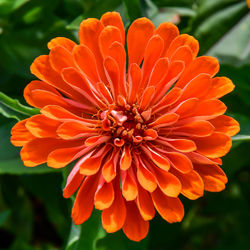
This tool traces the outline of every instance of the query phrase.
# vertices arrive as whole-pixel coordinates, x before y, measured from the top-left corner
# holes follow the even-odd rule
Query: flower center
[[[109,109],[99,114],[99,118],[102,122],[102,128],[107,134],[111,135],[114,140],[114,144],[119,147],[123,146],[127,142],[135,144],[142,142],[146,135],[148,130],[147,123],[148,125],[151,114],[151,110],[141,112],[137,104],[131,105],[127,104],[124,106],[113,106],[111,105]],[[155,131],[156,135],[158,133]]]

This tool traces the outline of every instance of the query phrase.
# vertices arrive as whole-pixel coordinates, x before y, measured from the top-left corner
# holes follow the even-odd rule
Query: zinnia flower
[[[30,105],[41,109],[41,113],[19,122],[13,127],[11,141],[16,146],[22,146],[21,159],[27,167],[33,167],[46,162],[49,167],[61,168],[76,160],[76,162],[68,177],[63,193],[64,197],[68,198],[77,192],[72,212],[72,217],[75,224],[81,224],[89,218],[94,207],[102,211],[102,225],[107,232],[111,233],[122,229],[129,239],[139,241],[147,235],[149,228],[149,220],[153,219],[156,209],[163,219],[170,223],[181,221],[184,215],[184,208],[179,198],[180,194],[192,200],[202,197],[204,190],[215,192],[224,190],[227,177],[218,165],[222,164],[221,157],[228,153],[232,143],[230,137],[239,132],[239,124],[232,118],[224,115],[227,107],[218,99],[235,89],[233,83],[226,77],[214,77],[220,68],[216,58],[205,56],[196,57],[200,46],[197,40],[186,34],[179,35],[178,28],[171,23],[163,23],[155,29],[154,25],[148,18],[140,18],[134,21],[128,30],[125,47],[125,31],[120,15],[114,11],[103,14],[100,20],[92,18],[83,21],[80,26],[79,35],[80,45],[66,38],[58,37],[48,42],[49,54],[37,57],[31,66],[31,73],[41,80],[35,80],[28,84],[24,91],[24,97]]]

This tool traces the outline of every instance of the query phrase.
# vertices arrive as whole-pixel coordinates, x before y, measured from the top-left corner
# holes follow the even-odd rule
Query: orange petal
[[[62,70],[63,69],[69,67],[74,67],[75,64],[74,63],[72,54],[66,49],[64,47],[60,46],[56,46],[51,49],[49,56],[50,63],[53,69],[57,71],[59,74]]]
[[[97,173],[100,168],[102,164],[103,159],[106,155],[110,148],[104,146],[104,147],[99,150],[99,151],[92,153],[92,154],[90,157],[89,155],[84,157],[77,162],[80,166],[80,173],[86,175],[92,175]]]
[[[188,123],[180,127],[178,127],[174,128],[172,134],[176,134],[184,136],[201,137],[203,137],[211,135],[214,131],[214,127],[210,122],[206,121],[196,121],[194,122]]]
[[[166,56],[166,53],[170,45],[175,38],[179,35],[179,31],[177,27],[173,23],[167,22],[163,22],[165,23],[161,23],[156,30],[155,33],[159,35],[163,38],[164,42],[164,47],[163,56]]]
[[[104,107],[104,105],[100,100],[94,93],[91,86],[86,78],[78,71],[74,68],[70,67],[69,68],[63,69],[61,74],[65,82],[81,95],[81,99],[80,97],[79,101],[85,103],[93,109],[96,107]]]
[[[181,100],[185,100],[193,97],[200,98],[207,94],[211,87],[211,79],[209,75],[207,74],[200,74],[194,78],[184,87],[183,91],[183,95],[181,96]]]
[[[232,142],[230,137],[224,134],[219,132],[216,132],[211,135],[207,137],[199,138],[195,138],[194,140],[197,146],[197,152],[203,154],[208,157],[213,158],[221,157],[228,153],[232,145]]]
[[[202,196],[203,196],[204,190],[204,184],[201,177],[200,176],[197,172],[193,170],[194,171],[188,172],[190,173],[183,174],[176,172],[175,173],[175,174],[178,178],[180,181],[182,186],[181,193],[186,197],[189,199],[194,200]]]
[[[123,148],[123,150],[120,160],[120,169],[122,170],[126,170],[130,168],[132,161],[131,150],[129,145],[125,145]]]
[[[127,210],[127,214],[125,222],[122,228],[125,235],[131,240],[139,242],[147,236],[149,228],[149,224],[148,221],[143,220],[134,202],[127,202],[126,204]]]
[[[127,94],[126,85],[126,53],[124,47],[121,43],[117,42],[115,42],[109,47],[108,52],[108,56],[112,57],[116,62],[117,62],[120,74],[119,89],[119,93],[120,93],[124,96],[128,95]]]
[[[32,74],[33,74],[40,79],[45,82],[63,92],[63,93],[71,98],[73,98],[74,94],[74,92],[71,88],[71,87],[66,84],[58,73],[51,67],[48,55],[41,55],[35,59],[30,68]]]
[[[100,34],[104,27],[102,23],[97,19],[93,18],[89,18],[85,20],[80,24],[79,32],[79,36],[80,44],[84,44],[86,46],[91,50],[95,57],[97,65],[98,71],[102,80],[102,81],[106,82],[106,78],[104,73],[103,64],[103,59],[100,52],[98,42],[98,38]]]
[[[122,39],[120,31],[117,27],[113,26],[107,26],[101,31],[100,35],[98,39],[99,43],[99,47],[103,58],[106,58],[108,56],[108,52],[110,47],[114,42],[118,42],[121,43],[122,41]]]
[[[210,123],[215,127],[215,131],[224,133],[228,135],[229,136],[233,136],[237,134],[239,132],[240,128],[239,124],[236,120],[231,117],[223,115],[219,116],[214,119],[210,120]]]
[[[117,231],[121,229],[124,224],[126,216],[126,208],[123,197],[122,197],[119,184],[116,180],[115,185],[114,183],[115,196],[114,200],[112,204],[109,208],[103,210],[101,218],[102,218],[102,223],[103,227],[108,233],[112,233]]]
[[[122,39],[122,43],[124,44],[125,40],[125,32],[124,27],[120,14],[117,12],[105,12],[107,13],[103,14],[100,20],[103,25],[106,26],[113,26],[117,27],[120,31]]]
[[[156,90],[156,95],[155,93],[156,98],[154,99],[154,103],[156,103],[160,101],[166,93],[175,83],[179,78],[183,71],[185,67],[185,66],[184,62],[180,61],[174,61],[169,64],[168,72],[166,78],[157,85]]]
[[[133,104],[136,100],[138,96],[138,93],[142,78],[141,70],[139,66],[137,64],[133,63],[130,66],[128,75],[129,89],[128,102],[131,104]]]
[[[219,72],[219,63],[217,59],[213,57],[207,56],[200,56],[202,57],[197,57],[183,73],[181,77],[176,84],[176,87],[178,87],[182,88],[191,80],[198,75],[202,73],[208,74],[212,77]]]
[[[94,55],[88,47],[84,45],[76,45],[73,51],[73,55],[74,61],[75,63],[78,67],[87,77],[90,80],[95,84],[95,83],[100,81],[100,77],[98,73],[96,62]]]
[[[203,180],[205,190],[212,192],[217,192],[222,191],[225,187],[225,185],[227,182],[228,181],[226,176],[222,169],[216,165],[195,165],[195,169],[199,174]]]
[[[82,122],[86,124],[91,124],[89,125],[96,123],[96,121],[91,119],[85,119],[78,116],[59,106],[53,105],[48,105],[42,109],[41,112],[43,114],[47,117],[52,119],[64,122],[71,121],[78,121]]]
[[[40,114],[31,117],[28,119],[25,125],[28,130],[36,137],[40,138],[53,137],[57,137],[56,131],[58,127],[61,123],[59,122],[46,117],[47,116],[41,115]]]
[[[168,92],[167,92],[165,96],[152,108],[153,112],[153,113],[157,113],[164,109],[168,108],[170,106],[175,104],[180,98],[182,94],[182,89],[174,87]]]
[[[195,111],[197,108],[199,99],[197,98],[190,98],[192,99],[188,99],[182,102],[175,108],[170,111],[173,112],[174,112],[182,118],[187,117],[193,115]]]
[[[158,185],[162,192],[166,195],[170,197],[178,197],[178,196],[181,191],[181,187],[182,189],[181,183],[177,177],[170,173],[166,171],[160,169],[154,168],[154,170]]]
[[[95,194],[94,200],[95,208],[101,210],[103,210],[109,208],[112,204],[114,200],[114,191],[112,182],[110,182],[108,183],[103,180],[103,183],[97,187],[97,190]]]
[[[210,99],[208,100],[200,101],[195,112],[193,115],[194,116],[200,117],[204,119],[213,118],[214,118],[217,116],[224,114],[227,108],[225,104],[219,100],[215,99]]]
[[[111,57],[106,57],[104,61],[104,65],[106,76],[110,85],[113,97],[116,99],[119,94],[119,88],[120,74],[118,65],[115,60]]]
[[[83,150],[85,146],[83,145],[79,145],[81,146],[75,146],[64,148],[57,149],[52,151],[48,156],[47,161],[47,165],[50,167],[57,168],[61,168],[66,166],[71,162],[78,158],[82,155],[81,151]],[[80,144],[79,142],[78,144]]]
[[[179,117],[180,116],[174,113],[169,113],[161,116],[153,122],[148,125],[150,127],[156,128],[165,127],[172,125],[178,121]]]
[[[193,37],[187,34],[183,34],[178,36],[177,36],[172,42],[167,52],[167,56],[170,57],[173,55],[178,48],[185,45],[189,47],[191,49],[193,58],[194,58],[197,56],[199,49],[199,44],[197,40]]]
[[[151,196],[150,197],[149,193],[139,186],[138,187],[138,195],[136,201],[137,206],[142,217],[145,221],[153,219],[154,215],[155,215],[155,211]]]
[[[72,218],[75,224],[77,225],[81,224],[87,220],[88,220],[92,212],[93,208],[94,200],[94,196],[97,186],[97,177],[95,176],[89,176],[91,177],[86,177],[82,184],[81,185],[76,197],[73,207],[72,212]]]
[[[152,192],[156,189],[157,185],[156,179],[153,173],[149,170],[148,169],[141,160],[137,161],[137,166],[136,164],[137,170],[137,178],[139,182],[140,185],[146,190],[150,192]]]
[[[26,119],[21,121],[20,121],[13,126],[11,130],[11,143],[15,146],[22,146],[26,143],[36,138],[28,131],[28,130],[25,125],[28,119]]]
[[[221,166],[222,162],[220,158],[218,158],[210,159],[203,155],[199,153],[195,152],[191,152],[186,154],[189,158],[194,164],[220,164]]]
[[[160,168],[166,171],[168,171],[170,167],[170,163],[167,158],[162,155],[159,153],[155,151],[150,147],[149,146],[145,147],[146,146],[141,146],[141,147],[146,154],[149,158],[150,159]]]
[[[183,152],[191,152],[196,150],[196,146],[194,142],[190,140],[186,139],[173,139],[160,136],[158,141],[157,139],[157,143],[158,142],[162,144],[170,147],[178,151]]]
[[[36,103],[36,102],[31,95],[34,90],[43,90],[59,96],[61,96],[61,95],[55,88],[44,82],[37,80],[33,80],[35,81],[32,81],[25,87],[24,92],[24,97],[27,103],[31,105],[32,106],[40,108],[40,105]]]
[[[181,221],[184,215],[184,208],[179,198],[169,197],[163,194],[158,187],[151,195],[152,195],[153,202],[156,209],[163,219],[170,223],[179,222]]]
[[[127,171],[122,171],[121,174],[121,184],[123,197],[128,201],[134,200],[137,197],[138,193],[138,188],[136,183],[135,178],[133,175],[132,169],[131,168]]]
[[[106,182],[111,182],[116,176],[116,170],[118,162],[119,150],[118,152],[114,151],[113,151],[111,156],[110,159],[106,160],[102,168],[102,174]]]
[[[155,86],[161,83],[161,81],[165,79],[167,75],[168,71],[169,63],[169,61],[166,57],[158,59],[153,68],[151,74],[149,78],[148,85],[149,86]]]
[[[182,46],[176,49],[176,51],[171,55],[170,60],[173,61],[183,61],[185,65],[185,69],[186,68],[189,66],[193,59],[193,53],[190,47],[189,47],[185,45],[186,46]]]
[[[185,155],[181,153],[175,152],[167,152],[166,155],[170,161],[172,166],[176,169],[182,173],[190,173],[188,172],[192,171],[193,167],[192,163],[189,158]]]
[[[129,65],[133,63],[140,65],[143,59],[145,50],[149,40],[152,36],[154,32],[154,24],[148,19],[144,17],[142,18],[136,19],[131,25],[128,30],[127,37],[127,44],[129,61]]]
[[[45,90],[37,89],[32,91],[31,91],[29,95],[29,100],[31,100],[33,105],[34,106],[38,108],[42,108],[48,105],[56,105],[61,106],[68,109],[71,109],[70,105],[69,105],[61,95],[57,95],[52,92],[47,91]]]
[[[163,39],[158,35],[155,35],[150,38],[150,39],[145,50],[144,57],[144,59],[142,67],[143,78],[142,82],[143,82],[142,88],[144,89],[145,86],[147,86],[147,82],[151,72],[157,61],[160,57],[162,53],[164,45]]]
[[[151,87],[147,87],[144,91],[142,95],[140,105],[140,109],[143,110],[147,109],[147,108],[149,105],[154,96],[155,92],[155,87],[153,86],[149,86]]]
[[[68,198],[72,196],[76,191],[82,182],[85,176],[80,174],[79,169],[80,168],[76,166],[75,165],[68,176],[65,188],[63,190],[63,196],[64,198]]]
[[[97,134],[98,131],[99,130],[94,128],[88,127],[84,125],[79,122],[75,122],[74,121],[70,122],[65,122],[61,124],[58,128],[56,132],[58,136],[62,137],[61,138],[66,140],[79,138],[84,136],[87,135],[88,137]]]
[[[64,37],[57,37],[53,39],[48,43],[48,47],[51,51],[51,49],[57,46],[61,46],[68,50],[69,52],[73,52],[72,51],[74,47],[75,45],[76,47],[76,43],[69,39]]]
[[[28,167],[32,167],[45,163],[50,152],[58,148],[63,147],[64,144],[61,144],[65,141],[52,138],[38,138],[33,140],[26,143],[23,147],[21,151],[21,158],[24,163],[24,165]]]
[[[211,83],[212,87],[209,92],[206,96],[205,98],[220,98],[229,93],[235,88],[235,86],[229,78],[225,77],[216,77],[212,79]]]

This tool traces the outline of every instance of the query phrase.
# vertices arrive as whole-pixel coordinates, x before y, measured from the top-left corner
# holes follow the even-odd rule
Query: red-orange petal
[[[115,196],[114,200],[112,204],[109,208],[103,210],[101,218],[102,218],[102,223],[103,227],[108,233],[112,233],[117,231],[123,227],[126,217],[127,212],[124,200],[121,194],[120,187],[118,181],[115,181],[114,188],[115,192]]]
[[[68,50],[69,52],[73,52],[72,51],[74,47],[75,45],[76,47],[76,43],[69,39],[64,37],[57,37],[53,39],[48,43],[48,47],[51,51],[51,49],[57,46],[61,46]]]
[[[139,186],[138,187],[138,195],[136,201],[137,206],[141,215],[144,220],[149,220],[153,219],[154,215],[155,215],[155,211],[151,196],[150,195],[148,192]]]
[[[226,184],[228,180],[225,174],[221,168],[214,164],[215,165],[195,165],[195,170],[198,172],[202,179],[204,183],[204,189],[211,192],[217,192],[221,191],[225,188],[225,184]]]
[[[223,115],[222,115],[210,120],[210,123],[215,127],[215,131],[224,133],[228,135],[229,136],[233,136],[237,134],[239,132],[240,128],[239,124],[236,120],[231,117]]]
[[[95,208],[101,210],[103,210],[109,208],[112,204],[114,200],[114,191],[112,182],[110,182],[108,183],[103,180],[103,182],[99,187],[98,185],[97,190],[95,194],[94,199]],[[102,176],[101,178],[103,179]]]
[[[152,195],[153,202],[156,209],[163,219],[170,223],[179,222],[181,221],[184,215],[184,209],[183,205],[179,199],[180,198],[169,197],[164,194],[158,187],[151,195]]]
[[[190,172],[185,174],[174,172],[174,173],[180,181],[182,186],[181,191],[182,194],[189,199],[194,200],[202,196],[203,196],[204,190],[204,184],[200,175],[194,170]]]
[[[195,138],[194,140],[197,146],[197,152],[202,154],[208,157],[212,158],[216,158],[224,156],[230,149],[232,145],[232,141],[230,137],[224,134],[219,132],[216,132],[211,135],[207,137],[199,138]]]
[[[136,241],[140,241],[145,238],[148,233],[149,227],[149,222],[144,220],[143,219],[140,214],[134,202],[126,202],[127,212],[127,214],[125,222],[122,228],[126,236],[131,240]]]
[[[13,126],[11,132],[11,143],[15,146],[22,146],[26,143],[35,139],[35,135],[34,137],[28,130],[25,125],[28,119],[27,119],[20,121]]]
[[[154,24],[148,19],[144,17],[142,18],[136,19],[131,25],[128,30],[127,37],[128,56],[129,58],[129,65],[133,63],[140,65],[143,59],[145,50],[149,40],[152,36],[154,32]]]
[[[81,224],[87,220],[88,220],[92,212],[94,203],[94,196],[97,186],[97,177],[95,176],[88,176],[90,177],[86,177],[81,185],[76,197],[73,207],[72,212],[72,218],[75,224],[77,225]]]

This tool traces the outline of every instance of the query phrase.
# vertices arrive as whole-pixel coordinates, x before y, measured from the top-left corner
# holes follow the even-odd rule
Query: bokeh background
[[[240,135],[234,137],[232,150],[223,160],[223,168],[229,180],[225,191],[218,193],[205,193],[204,197],[193,202],[181,197],[185,207],[186,215],[181,223],[169,224],[157,215],[150,224],[150,232],[146,239],[139,243],[130,242],[121,232],[106,235],[100,224],[100,216],[98,212],[93,213],[91,219],[82,226],[72,226],[70,217],[72,200],[62,199],[62,189],[69,169],[56,171],[44,166],[33,168],[25,168],[19,158],[19,151],[10,144],[10,129],[19,119],[26,116],[14,111],[0,101],[0,249],[32,250],[37,249],[98,250],[155,249],[159,250],[184,249],[197,249],[240,250],[250,249],[250,107],[250,13],[245,0],[108,0],[0,0],[0,91],[25,104],[22,95],[25,85],[35,77],[30,74],[29,67],[36,56],[48,53],[47,42],[57,36],[65,36],[77,41],[77,33],[80,22],[87,17],[100,17],[104,12],[116,10],[120,12],[126,27],[135,19],[142,16],[148,17],[157,25],[165,20],[177,24],[181,32],[195,36],[200,41],[200,53],[217,57],[222,65],[219,74],[230,77],[236,85],[235,91],[222,99],[228,106],[228,113],[239,121],[241,125]]]

